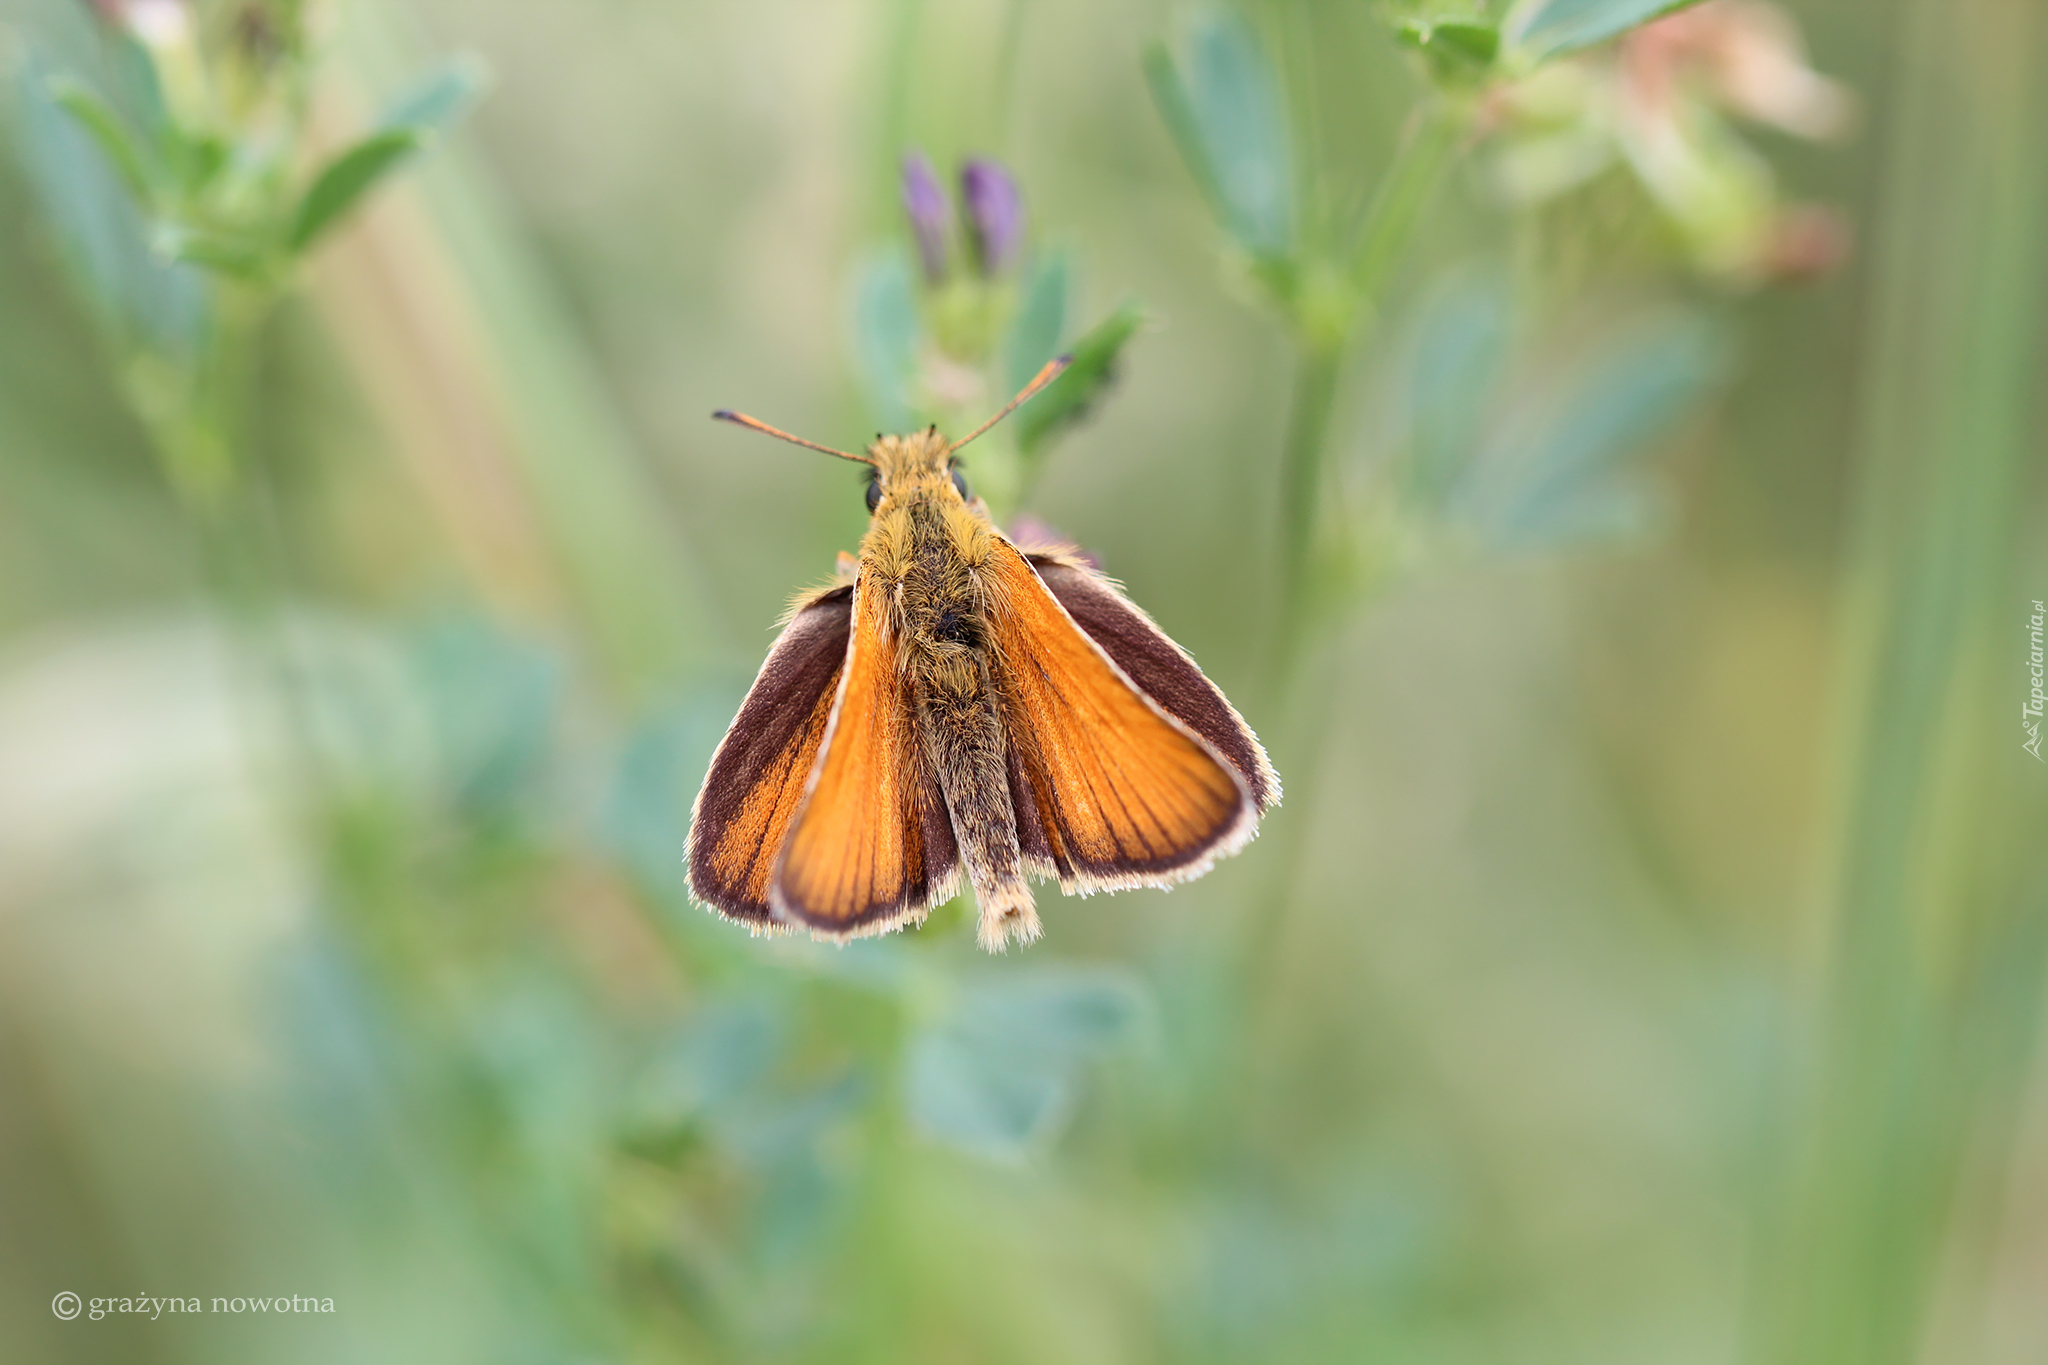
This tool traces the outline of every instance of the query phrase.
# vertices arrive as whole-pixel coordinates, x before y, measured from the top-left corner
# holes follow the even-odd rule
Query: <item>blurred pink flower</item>
[[[145,46],[156,48],[181,43],[190,35],[192,24],[190,12],[183,0],[96,0],[95,8],[105,19],[125,25]]]
[[[1776,218],[1760,261],[1762,275],[1774,283],[1796,284],[1820,278],[1834,271],[1850,254],[1853,240],[1850,226],[1838,211],[1826,205],[1809,203],[1788,206]]]
[[[1853,100],[1844,87],[1810,68],[1798,28],[1782,10],[1761,0],[1711,0],[1641,27],[1623,38],[1620,47],[1622,87],[1638,118],[1674,117],[1691,84],[1702,83],[1715,101],[1737,116],[1808,139],[1821,140],[1843,136],[1853,121]]]
[[[1843,86],[1810,69],[1797,27],[1783,11],[1763,0],[1710,0],[1636,29],[1608,49],[1541,66],[1524,78],[1488,91],[1481,104],[1480,126],[1499,141],[1491,162],[1492,179],[1507,198],[1522,203],[1544,202],[1587,184],[1620,160],[1671,226],[1696,268],[1738,285],[1812,278],[1829,270],[1847,254],[1850,236],[1840,217],[1815,205],[1785,206],[1770,163],[1738,133],[1736,121],[1763,124],[1807,139],[1841,137],[1854,122],[1854,99]]]

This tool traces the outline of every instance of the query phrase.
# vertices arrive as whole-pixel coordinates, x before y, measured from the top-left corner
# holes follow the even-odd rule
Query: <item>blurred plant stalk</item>
[[[430,160],[441,172],[347,234],[337,230],[471,104],[484,79],[477,61],[459,57],[418,80],[423,53],[392,9],[370,0],[350,6],[338,31],[338,69],[315,82],[316,46],[299,3],[269,0],[198,10],[180,0],[109,0],[96,8],[109,89],[58,72],[31,76],[31,92],[98,152],[104,167],[65,168],[66,151],[52,149],[51,210],[64,232],[81,238],[134,237],[125,274],[80,249],[77,272],[104,326],[127,393],[159,452],[167,481],[204,532],[222,592],[247,610],[289,578],[251,442],[260,404],[259,347],[279,303],[308,277],[313,297],[481,596],[517,616],[587,634],[608,685],[622,700],[644,699],[717,652],[705,600],[568,326],[476,172]],[[374,118],[358,90],[402,92]]]
[[[1838,805],[1840,826],[1822,1030],[1788,1120],[1755,1293],[1760,1309],[1749,1357],[1761,1365],[1898,1365],[1921,1359],[1985,1360],[1980,1237],[1996,1235],[2016,1104],[2040,1023],[2048,915],[2038,843],[2048,806],[2033,759],[2019,750],[2024,607],[2042,592],[2018,531],[2042,447],[2035,431],[2048,271],[2048,176],[2037,137],[2048,112],[2038,73],[2048,61],[2048,16],[2034,0],[1907,0],[1899,17],[1907,74],[1888,129],[1896,171],[1878,221],[1878,314],[1863,380],[1861,492],[1845,588],[1850,609]],[[1948,1284],[1963,1301],[1936,1305],[1937,1284]]]
[[[1281,465],[1282,509],[1279,534],[1282,604],[1278,659],[1283,670],[1295,667],[1309,610],[1320,530],[1319,504],[1326,480],[1326,456],[1339,375],[1345,355],[1373,324],[1388,285],[1423,212],[1469,124],[1470,112],[1458,101],[1447,99],[1427,103],[1412,115],[1395,158],[1383,177],[1357,235],[1347,288],[1340,284],[1297,302],[1294,330],[1297,368]],[[1329,271],[1311,272],[1328,279]]]
[[[1331,658],[1307,648],[1327,536],[1341,534],[1324,511],[1332,421],[1344,360],[1373,322],[1433,192],[1472,126],[1478,94],[1504,54],[1499,27],[1487,22],[1399,20],[1391,37],[1415,52],[1420,88],[1396,151],[1374,185],[1362,216],[1337,213],[1346,191],[1319,136],[1311,72],[1314,44],[1306,13],[1295,9],[1282,62],[1272,61],[1253,26],[1233,10],[1205,13],[1186,25],[1177,44],[1155,41],[1144,55],[1144,72],[1159,116],[1222,232],[1231,263],[1260,288],[1295,350],[1295,378],[1277,471],[1278,511],[1272,541],[1278,592],[1266,689],[1268,742],[1293,801],[1313,800],[1323,746],[1320,733],[1339,682]],[[1276,985],[1309,824],[1297,817],[1279,824],[1268,903],[1242,916],[1231,972],[1252,1019],[1235,1057],[1246,1067],[1275,1021],[1283,994]]]
[[[1769,164],[1732,131],[1734,118],[1808,138],[1836,137],[1849,123],[1854,103],[1843,88],[1808,68],[1796,25],[1775,7],[1750,0],[1528,0],[1501,19],[1413,0],[1388,7],[1393,40],[1409,51],[1419,91],[1393,156],[1377,177],[1362,217],[1345,216],[1347,157],[1322,143],[1314,80],[1316,43],[1309,10],[1279,6],[1272,24],[1285,37],[1278,61],[1269,57],[1253,24],[1225,9],[1188,23],[1179,44],[1154,43],[1144,65],[1159,114],[1226,238],[1230,256],[1285,327],[1295,353],[1295,383],[1277,469],[1277,621],[1271,685],[1281,695],[1302,663],[1315,616],[1370,588],[1400,556],[1404,522],[1426,523],[1438,508],[1404,506],[1400,488],[1375,489],[1375,508],[1355,526],[1325,511],[1330,426],[1345,356],[1372,332],[1433,193],[1451,164],[1486,144],[1483,161],[1500,196],[1525,210],[1561,197],[1613,166],[1624,165],[1696,271],[1738,286],[1821,274],[1844,250],[1839,222],[1821,207],[1781,205]]]
[[[213,538],[219,536],[247,471],[257,335],[274,309],[297,253],[316,237],[324,222],[300,236],[300,219],[311,212],[321,174],[302,181],[295,163],[304,128],[305,91],[297,6],[251,6],[224,38],[204,43],[201,16],[182,0],[108,0],[93,7],[125,89],[107,92],[61,71],[45,77],[40,92],[90,140],[138,215],[145,248],[162,269],[189,268],[202,282],[201,307],[177,345],[149,345],[132,321],[144,306],[121,296],[91,299],[109,329],[122,385],[157,450],[167,482],[185,508]]]
[[[384,200],[311,273],[312,295],[483,595],[524,618],[571,622],[590,639],[609,684],[623,701],[637,703],[719,658],[726,645],[701,581],[602,388],[570,321],[519,237],[506,208],[460,147],[447,147]],[[335,53],[338,74],[319,111],[331,122],[346,124],[345,107],[364,103],[359,91],[390,89],[420,65],[423,47],[403,10],[382,0],[355,0]]]
[[[1145,72],[1159,114],[1245,271],[1258,284],[1287,330],[1296,354],[1296,376],[1279,466],[1279,516],[1274,538],[1280,578],[1274,684],[1283,686],[1298,662],[1323,527],[1319,514],[1331,420],[1343,358],[1376,317],[1388,282],[1432,193],[1470,121],[1477,78],[1493,64],[1499,35],[1490,27],[1468,48],[1429,64],[1430,73],[1392,163],[1384,170],[1361,221],[1343,223],[1326,209],[1341,198],[1316,144],[1308,40],[1288,43],[1282,64],[1271,62],[1251,25],[1235,15],[1218,13],[1190,25],[1178,50],[1161,41],[1146,51]],[[1409,42],[1427,46],[1427,32]]]
[[[284,612],[292,571],[267,466],[257,450],[264,334],[308,255],[467,101],[464,81],[438,77],[387,118],[326,149],[315,148],[308,117],[312,64],[304,7],[295,0],[257,0],[211,9],[176,0],[105,0],[90,10],[38,15],[23,70],[22,108],[45,208],[81,297],[100,328],[110,367],[154,448],[166,482],[199,536],[208,576],[250,672],[252,722],[267,729],[282,767],[281,798],[290,806],[322,795],[321,758],[306,709],[302,663]],[[51,65],[40,40],[63,47],[67,25],[91,79]]]
[[[1733,133],[1731,119],[1767,123],[1806,138],[1838,133],[1853,107],[1846,91],[1807,67],[1796,26],[1778,9],[1741,0],[1536,0],[1482,11],[1403,0],[1386,7],[1393,41],[1408,50],[1418,91],[1394,151],[1365,194],[1351,188],[1347,155],[1323,143],[1316,106],[1312,9],[1274,5],[1259,29],[1229,9],[1196,17],[1174,45],[1155,43],[1144,61],[1156,108],[1224,236],[1228,261],[1258,288],[1294,350],[1293,392],[1277,461],[1273,553],[1276,599],[1265,705],[1267,737],[1294,807],[1317,802],[1329,720],[1344,678],[1333,629],[1399,573],[1440,554],[1531,554],[1655,521],[1655,497],[1629,485],[1626,462],[1724,374],[1723,348],[1705,319],[1673,315],[1617,335],[1599,362],[1540,366],[1549,387],[1479,441],[1513,334],[1512,308],[1467,285],[1456,324],[1439,315],[1427,363],[1446,369],[1421,383],[1433,430],[1414,432],[1407,458],[1377,461],[1355,506],[1334,495],[1328,453],[1347,359],[1376,326],[1447,170],[1477,158],[1521,217],[1616,168],[1626,171],[1652,257],[1734,288],[1821,273],[1842,251],[1825,210],[1784,208],[1768,163]],[[1289,941],[1313,818],[1297,812],[1269,833],[1271,887],[1243,912],[1229,968],[1247,1016],[1236,1065],[1274,1054],[1288,1004]],[[1274,1102],[1242,1110],[1251,1143],[1285,1146]],[[1268,28],[1285,38],[1274,61],[1259,40]],[[1365,212],[1346,217],[1335,206],[1364,200]],[[1267,1074],[1250,1074],[1245,1089],[1275,1084]]]
[[[485,598],[515,618],[544,622],[569,610],[568,593],[549,551],[532,501],[520,480],[502,398],[493,388],[487,350],[458,271],[418,196],[396,192],[309,271],[309,295],[377,413],[404,464],[426,496],[458,557]]]

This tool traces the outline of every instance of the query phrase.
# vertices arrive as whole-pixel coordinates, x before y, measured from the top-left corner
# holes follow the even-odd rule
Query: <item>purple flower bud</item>
[[[942,282],[947,272],[947,233],[951,210],[946,194],[936,178],[929,161],[919,152],[903,156],[901,167],[902,201],[914,235],[927,281],[935,285]]]
[[[1006,170],[993,160],[969,159],[962,168],[961,183],[969,232],[977,264],[983,276],[994,276],[1013,262],[1023,239],[1024,209],[1018,186]]]

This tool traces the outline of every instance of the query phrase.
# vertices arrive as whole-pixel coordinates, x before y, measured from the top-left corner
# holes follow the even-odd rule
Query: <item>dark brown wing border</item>
[[[890,635],[888,597],[856,584],[851,606],[851,632],[824,736],[775,865],[769,900],[778,924],[804,927],[818,937],[837,940],[885,933],[921,919],[933,905],[951,897],[959,881],[958,849],[951,821],[912,719],[913,704]]]
[[[1074,620],[1151,700],[1206,741],[1239,772],[1261,813],[1280,803],[1281,784],[1260,742],[1241,716],[1187,654],[1109,580],[1075,557],[1027,552],[1026,559]]]
[[[1059,637],[1004,639],[1004,627],[992,617],[991,634],[998,644],[1009,737],[1010,785],[1020,852],[1032,874],[1057,878],[1064,890],[1081,894],[1178,883],[1202,875],[1217,859],[1231,855],[1255,834],[1261,807],[1237,765],[1197,730],[1148,694],[1067,607],[1028,556],[1000,542],[1030,586],[1024,591],[1054,617],[1026,627],[1031,611],[1017,606],[1018,622],[1008,630],[1052,631]],[[1169,730],[1149,731],[1155,743],[1122,731],[1127,724],[1146,730],[1135,713],[1115,714],[1122,698]],[[1065,640],[1101,668],[1099,679],[1069,652]],[[1224,793],[1203,775],[1205,768],[1230,789]],[[1161,748],[1158,735],[1179,737]],[[1050,749],[1044,724],[1053,724]]]
[[[771,915],[766,891],[778,854],[804,792],[830,717],[851,634],[852,587],[840,585],[799,603],[768,655],[735,718],[717,749],[693,807],[686,857],[690,889],[697,898],[728,917],[760,932],[780,929]]]

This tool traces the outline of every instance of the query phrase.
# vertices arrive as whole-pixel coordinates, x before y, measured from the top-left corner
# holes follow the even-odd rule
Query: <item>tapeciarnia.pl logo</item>
[[[2028,665],[2031,678],[2030,696],[2023,706],[2023,726],[2027,737],[2023,748],[2039,761],[2043,761],[2041,750],[2041,727],[2044,705],[2048,705],[2048,693],[2044,693],[2044,619],[2048,619],[2048,611],[2042,600],[2033,600],[2029,631],[2030,649]]]

